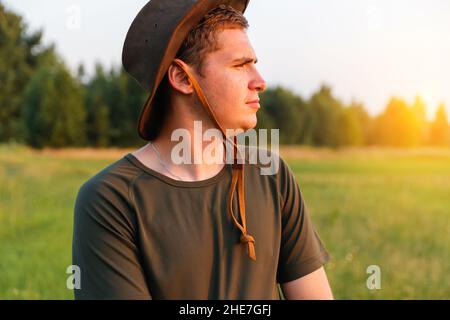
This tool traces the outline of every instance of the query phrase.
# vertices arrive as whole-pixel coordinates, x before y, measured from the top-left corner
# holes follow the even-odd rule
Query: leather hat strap
[[[256,261],[255,244],[255,239],[247,233],[245,206],[244,179],[244,165],[238,162],[237,156],[240,151],[237,145],[237,139],[235,135],[233,139],[231,139],[227,136],[224,128],[220,125],[214,112],[208,102],[199,84],[186,64],[175,58],[174,62],[185,72],[194,88],[195,91],[201,103],[223,135],[225,145],[228,140],[233,146],[233,160],[232,181],[227,206],[227,210],[235,225],[241,232],[240,242],[247,245],[247,253],[251,260]],[[233,209],[233,197],[236,186],[238,191],[238,199],[240,215],[242,223],[239,223],[234,214]],[[241,156],[240,159],[244,159]]]

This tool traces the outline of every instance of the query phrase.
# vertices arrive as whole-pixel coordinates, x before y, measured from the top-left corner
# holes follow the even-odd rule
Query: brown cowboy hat
[[[244,13],[250,0],[150,0],[141,10],[135,18],[130,27],[125,40],[122,56],[122,60],[124,68],[149,94],[147,101],[141,111],[138,123],[138,134],[145,140],[152,140],[153,135],[150,123],[151,113],[157,91],[169,67],[175,58],[177,53],[188,34],[201,20],[209,11],[223,4],[231,6],[235,9]]]

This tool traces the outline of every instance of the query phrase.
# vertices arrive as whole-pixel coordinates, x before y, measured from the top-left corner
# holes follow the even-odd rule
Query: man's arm
[[[81,288],[74,290],[75,300],[101,300],[105,299],[112,300],[120,299],[125,300],[152,299],[139,258],[139,250],[135,240],[135,224],[132,220],[132,215],[122,191],[110,181],[106,182],[98,179],[85,183],[79,190],[75,204],[73,242],[73,264],[78,266],[81,271]]]
[[[282,290],[284,295],[287,300],[334,300],[333,296],[324,268],[320,266],[320,268],[312,272],[307,275],[292,281],[281,284]]]

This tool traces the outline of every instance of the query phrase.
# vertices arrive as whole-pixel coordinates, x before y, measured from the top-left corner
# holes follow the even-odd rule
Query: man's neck
[[[171,141],[173,131],[171,127],[165,127],[160,133],[156,139],[152,141],[153,147],[149,144],[133,153],[143,164],[158,172],[176,180],[180,179],[184,181],[201,181],[216,176],[223,168],[225,164],[225,150],[222,140],[214,138],[213,141],[203,141],[203,134],[209,127],[198,130],[198,126],[191,125],[184,126],[183,130],[191,138],[178,141]],[[186,152],[192,157],[183,157],[184,162],[180,164],[176,164],[178,159],[172,158],[172,152],[176,146],[178,150],[183,146],[183,153]],[[178,156],[186,156],[183,154],[181,155],[177,153]]]

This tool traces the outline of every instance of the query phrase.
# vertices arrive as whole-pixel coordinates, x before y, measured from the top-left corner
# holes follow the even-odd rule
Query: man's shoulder
[[[81,185],[76,196],[74,207],[74,215],[77,223],[87,226],[98,223],[113,228],[117,228],[118,224],[130,224],[134,216],[134,206],[130,196],[130,185],[133,181],[141,173],[124,157],[108,165],[92,176]]]
[[[128,192],[130,183],[140,174],[140,170],[131,164],[127,155],[106,166],[86,180],[81,186],[78,193],[83,193],[89,195],[96,195],[114,192],[124,194]]]
[[[255,169],[259,170],[259,173],[264,176],[270,176],[276,178],[279,176],[280,172],[285,170],[287,165],[279,153],[278,148],[270,148],[255,146],[246,146],[241,149],[244,153],[245,160],[245,164],[255,168]]]
[[[278,148],[264,148],[253,146],[248,146],[244,148],[246,152],[245,158],[246,160],[246,172],[254,183],[269,183],[275,186],[279,193],[284,197],[294,188],[296,187],[297,181],[293,170],[289,167],[288,163],[280,154]]]

